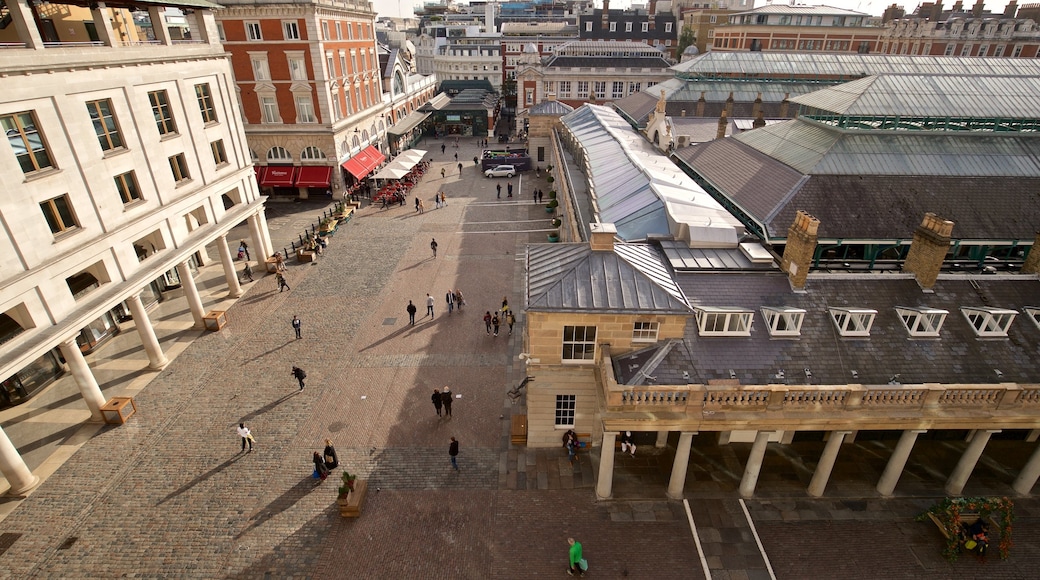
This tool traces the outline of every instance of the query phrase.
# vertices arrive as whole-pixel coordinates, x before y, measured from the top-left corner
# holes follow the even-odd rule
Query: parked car
[[[516,173],[515,165],[500,165],[487,169],[484,173],[486,177],[490,178],[495,177],[503,177],[512,178]]]

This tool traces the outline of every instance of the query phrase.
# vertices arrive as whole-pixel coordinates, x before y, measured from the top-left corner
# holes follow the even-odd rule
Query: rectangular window
[[[117,190],[124,205],[128,204],[141,199],[140,193],[134,172],[131,171],[126,173],[115,176],[114,180]]]
[[[1021,56],[1022,50],[1023,49],[1022,45],[1016,45],[1013,50],[1012,58],[1017,58]]]
[[[298,24],[296,21],[283,21],[283,25],[284,37],[285,40],[299,40],[300,38]]]
[[[265,123],[280,123],[280,118],[278,112],[277,102],[275,97],[267,96],[260,97],[262,120]]]
[[[750,336],[753,323],[753,311],[735,308],[700,307],[695,310],[699,336],[723,335],[730,336]]]
[[[245,27],[248,41],[259,41],[263,40],[260,24],[258,21],[245,21]]]
[[[944,56],[949,56],[953,55],[953,54],[955,47],[953,44],[947,44],[944,52]]]
[[[254,80],[259,81],[267,81],[271,79],[268,63],[266,57],[253,57],[251,60],[254,77]]]
[[[71,208],[71,204],[67,195],[63,195],[40,203],[41,209],[52,233],[56,235],[62,232],[70,230],[78,226]]]
[[[554,85],[553,81],[544,81],[543,84],[543,93],[546,94],[553,93],[553,85]]]
[[[323,37],[324,40],[330,40],[329,25],[328,21],[322,21],[321,25]]]
[[[86,102],[88,113],[91,118],[95,132],[102,150],[107,151],[124,148],[124,146],[112,109],[112,105],[109,99]]]
[[[593,24],[591,20],[585,22],[585,31],[587,32],[591,32],[593,28]]]
[[[345,71],[347,70],[346,57],[345,53],[340,52],[339,56],[339,60],[340,70]],[[354,66],[352,70],[355,72],[357,71],[356,62],[356,56],[353,54],[351,55]]]
[[[616,32],[617,24],[616,22],[609,22],[609,31],[612,32]]]
[[[642,22],[641,25],[641,31],[645,33],[649,31],[649,23],[647,22]]]
[[[304,96],[296,96],[295,101],[297,113],[296,123],[315,123],[317,120],[314,112],[313,103],[309,94]]]
[[[338,21],[336,23],[336,37],[337,39],[341,39],[343,38],[342,29],[342,22]]]
[[[228,161],[224,145],[222,140],[217,140],[210,143],[212,153],[215,165],[219,166],[228,163]]]
[[[168,100],[167,91],[163,90],[149,92],[148,94],[156,124],[160,135],[174,134],[177,133],[177,129]]]
[[[864,337],[869,336],[871,328],[878,311],[871,309],[858,309],[830,308],[829,312],[832,320],[838,329],[841,336],[852,337]]]
[[[226,42],[225,30],[222,22],[218,22],[217,25],[218,37],[221,42]]]
[[[330,53],[327,57],[327,65],[329,78],[336,78],[337,76],[335,71],[334,60],[333,56]]]
[[[709,18],[709,23],[712,24],[716,24],[717,22],[717,15],[710,15]]]
[[[625,25],[625,32],[632,32],[633,24],[632,22],[626,22]]]
[[[562,361],[589,361],[594,360],[595,348],[596,326],[565,326],[563,335],[562,356]]]
[[[559,81],[559,97],[569,97],[571,92],[571,81]]]
[[[331,97],[333,108],[333,114],[334,120],[338,120],[342,117],[340,103],[340,97],[337,91],[332,91]]]
[[[993,56],[996,57],[1003,57],[1006,47],[1005,45],[998,45],[994,52]],[[982,56],[986,56],[984,55],[979,55]]]
[[[1017,311],[995,308],[965,308],[961,308],[961,310],[978,337],[1006,337],[1009,327],[1017,315]]]
[[[576,395],[556,395],[556,402],[554,423],[557,428],[569,428],[574,427],[576,400]]]
[[[30,111],[0,116],[0,125],[7,135],[10,144],[21,167],[23,173],[30,173],[54,166],[45,147],[42,136],[38,130],[34,113]]]
[[[614,81],[612,84],[612,99],[620,99],[624,97],[624,81]]]
[[[767,330],[772,337],[800,336],[800,327],[804,319],[805,309],[782,307],[764,307],[760,310],[766,323]]]
[[[667,33],[671,33],[672,31],[672,24],[674,24],[670,22],[666,22],[664,25],[664,32]]]
[[[210,87],[208,83],[196,84],[195,89],[200,110],[204,123],[213,123],[217,122],[217,117],[213,99],[210,91]]]
[[[594,81],[594,91],[598,99],[606,99],[606,81]]]
[[[291,80],[307,80],[307,74],[305,60],[301,57],[293,57],[288,59],[288,64]]]
[[[180,182],[190,179],[190,176],[184,154],[179,154],[169,157],[169,163],[175,182],[181,183]]]
[[[635,322],[633,328],[633,333],[632,338],[633,342],[655,342],[657,341],[659,322]]]
[[[577,93],[574,97],[581,98],[585,98],[589,96],[589,85],[588,81],[577,81]]]
[[[913,337],[938,337],[948,311],[939,309],[900,307],[895,308],[907,332]]]

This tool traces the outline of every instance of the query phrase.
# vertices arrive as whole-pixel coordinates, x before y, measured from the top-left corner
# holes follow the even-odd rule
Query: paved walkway
[[[563,576],[568,535],[584,542],[593,577],[705,578],[683,503],[663,500],[672,451],[643,446],[636,458],[618,457],[615,501],[594,501],[597,449],[570,466],[562,449],[532,450],[509,447],[509,388],[519,380],[519,334],[488,337],[479,318],[507,296],[514,307],[521,304],[523,244],[545,240],[546,213],[530,202],[530,180],[516,181],[517,198],[496,200],[493,184],[468,163],[459,177],[450,145],[443,156],[432,142],[433,167],[416,192],[426,200],[427,212],[417,215],[412,204],[385,210],[367,206],[332,238],[327,254],[312,264],[290,264],[290,292],[278,293],[271,277],[260,278],[232,305],[220,284],[220,264],[202,269],[205,307],[227,307],[231,323],[218,333],[193,332],[184,300],[165,301],[151,315],[172,363],[161,373],[144,373],[145,357],[132,331],[118,337],[90,358],[106,395],[134,394],[139,412],[123,427],[82,424],[87,412],[71,379],[63,379],[29,404],[0,414],[0,420],[35,472],[50,476],[29,498],[0,505],[0,578],[186,577],[191,578],[324,577],[519,578]],[[697,437],[686,491],[712,578],[768,578],[767,566],[755,540],[756,531],[780,578],[827,577],[948,577],[1032,577],[1038,568],[1035,501],[1020,502],[1018,542],[1011,561],[979,565],[970,558],[951,566],[938,558],[939,539],[936,531],[911,519],[942,490],[933,486],[957,446],[905,478],[906,489],[922,495],[886,501],[871,496],[868,481],[885,451],[870,447],[838,456],[832,498],[806,500],[806,465],[819,456],[813,442],[770,448],[756,500],[746,503],[750,521],[734,492],[748,446],[717,446]],[[313,485],[310,458],[327,437],[335,442],[343,466],[371,482],[362,518],[344,521],[336,512],[334,481]],[[323,205],[270,203],[269,219],[276,246],[283,245],[320,215]],[[447,384],[457,395],[451,420],[436,417],[428,395]],[[427,292],[435,298],[435,315],[407,326],[406,301],[413,300],[423,314]],[[243,420],[257,436],[257,451],[242,455],[233,427]],[[966,491],[1007,489],[1007,476],[995,468]],[[461,288],[468,303],[463,312],[445,313],[443,295],[449,288]],[[446,449],[451,435],[461,441],[460,472],[450,470]],[[294,364],[307,370],[307,386],[301,393],[289,371]],[[303,319],[303,340],[295,340],[289,322],[294,314]],[[441,189],[448,195],[448,207],[435,209],[432,195]],[[465,139],[458,158],[471,160],[477,147]],[[436,260],[429,251],[431,237],[440,243]]]

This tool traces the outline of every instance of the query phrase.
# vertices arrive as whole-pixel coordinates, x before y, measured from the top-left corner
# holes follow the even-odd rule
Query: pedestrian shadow
[[[417,262],[410,266],[404,268],[400,268],[397,272],[403,272],[422,266],[435,259],[431,256]]]
[[[245,453],[239,453],[206,472],[200,475],[169,494],[158,502],[157,505],[161,505],[166,502],[174,498],[179,496],[225,469],[245,456]]]
[[[240,366],[244,366],[248,364],[256,361],[268,355],[278,351],[292,343],[297,339],[291,339],[279,346],[273,348],[241,363]]]
[[[260,408],[245,415],[240,419],[239,423],[245,423],[273,409],[281,404],[298,395],[301,391],[294,391]]]
[[[314,485],[312,477],[308,476],[301,480],[291,488],[271,502],[251,518],[252,523],[235,536],[236,540],[240,539],[250,531],[259,527],[271,519],[277,516],[293,506],[318,486]]]
[[[386,336],[360,349],[358,352],[363,352],[380,345],[414,328],[411,324],[406,324],[405,326],[392,332]]]

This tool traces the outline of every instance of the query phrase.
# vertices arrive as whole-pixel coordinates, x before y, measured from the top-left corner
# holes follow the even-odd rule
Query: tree
[[[684,52],[690,45],[694,45],[696,42],[696,37],[692,28],[684,26],[679,36],[676,51],[676,56],[680,61]]]

